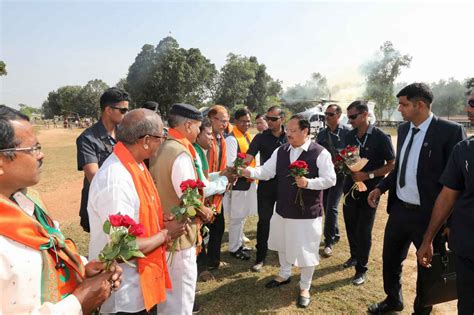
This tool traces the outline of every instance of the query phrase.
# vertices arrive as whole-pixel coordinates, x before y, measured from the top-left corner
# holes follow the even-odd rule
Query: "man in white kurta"
[[[223,203],[225,211],[229,218],[229,251],[233,257],[247,261],[250,257],[247,252],[249,249],[245,248],[242,241],[245,218],[248,216],[257,214],[257,202],[256,181],[248,183],[246,178],[240,178],[233,186],[231,190],[224,195]],[[226,139],[226,154],[228,167],[233,167],[238,153],[246,153],[251,142],[251,138],[248,132],[251,120],[249,111],[244,108],[236,111],[234,115],[235,125],[231,134]]]
[[[313,161],[316,165],[309,165],[310,175],[316,172],[317,176],[312,178],[301,177],[295,178],[296,186],[303,190],[321,191],[335,185],[336,177],[330,153],[310,140],[308,136],[310,122],[297,115],[291,118],[287,125],[288,143],[275,150],[270,159],[266,161],[264,165],[256,168],[248,168],[242,171],[242,175],[256,179],[267,180],[276,176],[279,180],[277,212],[272,217],[270,224],[270,232],[268,245],[269,249],[278,251],[280,266],[279,276],[267,283],[266,288],[273,288],[290,282],[292,265],[299,267],[301,273],[300,286],[300,293],[297,300],[298,306],[305,307],[309,305],[310,299],[309,291],[315,266],[319,264],[319,256],[318,252],[322,231],[322,221],[320,205],[312,204],[307,204],[309,199],[305,199],[305,208],[301,209],[294,205],[295,199],[293,194],[289,204],[295,210],[282,209],[282,213],[289,213],[283,217],[278,211],[279,206],[284,198],[288,198],[290,187],[286,190],[281,185],[287,176],[280,178],[280,172],[278,168],[288,168],[289,164],[302,159],[303,155],[308,161]],[[281,167],[279,159],[283,156],[287,156],[288,162]],[[317,209],[316,215],[309,215],[306,208]],[[320,193],[315,193],[315,197],[319,200]],[[299,213],[290,213],[295,211]]]

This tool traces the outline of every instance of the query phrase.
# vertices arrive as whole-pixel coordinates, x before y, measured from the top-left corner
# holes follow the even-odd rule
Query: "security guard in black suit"
[[[383,180],[376,187],[368,196],[368,202],[375,206],[381,194],[389,190],[389,195],[387,209],[389,216],[385,230],[383,249],[383,272],[384,288],[387,298],[383,301],[369,306],[368,311],[372,313],[383,313],[403,310],[403,301],[401,287],[401,280],[402,264],[406,257],[411,243],[418,249],[421,244],[424,234],[429,222],[434,203],[443,186],[438,182],[454,146],[466,137],[463,127],[456,123],[440,119],[432,114],[430,108],[433,99],[433,95],[428,86],[422,83],[413,83],[403,88],[397,95],[399,103],[399,110],[406,122],[398,128],[397,156],[394,170]],[[425,307],[416,295],[414,306],[414,314],[430,314],[432,307]],[[419,291],[419,284],[417,280],[417,294]]]

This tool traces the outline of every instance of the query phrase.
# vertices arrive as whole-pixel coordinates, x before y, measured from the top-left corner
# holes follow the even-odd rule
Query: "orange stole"
[[[211,147],[209,151],[209,173],[215,172],[219,172],[225,169],[227,161],[226,154],[226,143],[224,138],[222,134],[220,134],[221,138],[221,149],[220,147],[221,154],[221,158],[219,162],[218,149],[218,145],[215,135],[213,138],[213,142]],[[223,194],[216,194],[207,199],[210,205],[215,204],[217,213],[220,213],[222,209],[222,204]]]
[[[56,303],[71,294],[80,282],[84,279],[85,271],[84,266],[74,243],[68,239],[64,240],[64,238],[61,234],[57,235],[49,234],[43,226],[33,217],[25,213],[20,207],[10,200],[0,195],[0,234],[8,238],[40,252],[43,260],[41,294],[41,298],[42,302],[47,302]],[[65,268],[56,269],[56,253],[62,262],[65,264]],[[55,253],[53,248],[45,249],[39,249],[43,246],[50,244],[52,241],[56,249]],[[49,224],[54,227],[52,220],[45,214]]]
[[[141,163],[143,171],[123,143],[118,142],[114,148],[114,153],[131,175],[140,201],[139,218],[139,222],[145,226],[145,237],[149,237],[156,234],[164,228],[163,215],[160,199],[150,173],[143,163]],[[145,306],[148,312],[154,306],[166,300],[166,288],[171,289],[171,281],[169,277],[166,261],[166,242],[143,258],[137,259],[140,279],[140,283],[143,294]]]

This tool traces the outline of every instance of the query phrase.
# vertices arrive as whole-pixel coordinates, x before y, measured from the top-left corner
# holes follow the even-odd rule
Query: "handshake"
[[[221,171],[219,175],[227,177],[229,183],[234,183],[238,178],[239,177],[243,177],[250,178],[250,171],[248,170],[244,167],[227,167],[227,168]]]

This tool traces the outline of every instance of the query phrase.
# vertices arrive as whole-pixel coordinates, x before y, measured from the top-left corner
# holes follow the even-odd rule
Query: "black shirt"
[[[441,184],[451,189],[460,191],[460,195],[455,204],[451,220],[450,246],[458,255],[465,256],[470,256],[474,255],[474,136],[460,142],[454,147],[440,180]]]
[[[346,145],[355,146],[359,146],[360,157],[364,157],[369,160],[365,167],[360,171],[369,172],[381,168],[387,162],[395,159],[395,154],[390,135],[385,134],[383,131],[371,124],[368,129],[365,135],[360,140],[357,136],[357,128],[349,131],[345,139]],[[367,192],[370,192],[384,176],[380,176],[373,179],[369,179],[364,182],[367,187]],[[346,192],[352,187],[354,183],[351,177],[347,175],[343,190]]]
[[[274,151],[282,145],[288,142],[287,136],[282,126],[282,131],[279,137],[275,137],[272,133],[270,129],[268,129],[259,134],[256,135],[249,146],[247,153],[255,157],[260,152],[260,165],[262,165],[270,158]],[[276,183],[276,177],[267,181],[259,181],[259,192],[262,188],[268,190],[274,189],[276,191],[277,188]]]
[[[97,163],[99,167],[100,167],[109,155],[113,152],[113,148],[116,143],[116,140],[108,134],[101,120],[100,120],[95,124],[88,128],[76,139],[77,155],[77,163],[78,170],[82,171],[84,166],[91,163]],[[89,189],[90,184],[86,177],[84,177],[80,208],[81,224],[85,231],[89,231],[89,226],[87,208]]]
[[[329,127],[324,128],[319,132],[317,136],[316,141],[318,143],[328,150],[331,154],[332,158],[334,159],[336,154],[346,147],[345,138],[351,129],[347,126],[342,124],[338,124],[336,132],[332,132]],[[332,146],[330,142],[330,138],[332,142]]]

